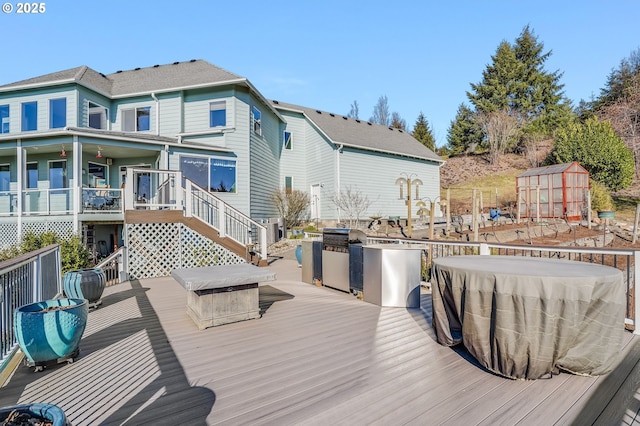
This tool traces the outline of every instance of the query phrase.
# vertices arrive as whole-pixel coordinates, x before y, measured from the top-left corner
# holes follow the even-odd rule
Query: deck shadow
[[[259,302],[260,316],[264,315],[269,308],[276,302],[293,299],[295,296],[293,295],[278,289],[270,285],[260,285],[259,288]]]
[[[80,356],[76,363],[55,365],[38,374],[24,366],[19,366],[10,381],[1,391],[0,405],[7,406],[20,403],[49,402],[60,406],[73,424],[168,424],[205,424],[216,400],[216,394],[208,388],[191,386],[179,361],[176,356],[146,293],[149,289],[144,287],[137,281],[131,281],[132,288],[106,296],[102,308],[89,314],[94,315],[99,312],[113,322],[83,338],[80,345]]]

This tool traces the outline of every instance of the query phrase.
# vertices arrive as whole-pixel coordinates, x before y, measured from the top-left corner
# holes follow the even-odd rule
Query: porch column
[[[17,181],[17,213],[18,211],[17,220],[17,231],[18,241],[22,243],[22,229],[23,207],[23,191],[25,187],[24,180],[26,165],[25,150],[21,144],[21,139],[17,139],[16,144]]]
[[[73,176],[74,180],[73,189],[73,230],[76,235],[79,235],[80,231],[79,217],[80,208],[82,204],[81,201],[82,193],[81,189],[82,185],[82,145],[79,141],[77,135],[73,135]]]

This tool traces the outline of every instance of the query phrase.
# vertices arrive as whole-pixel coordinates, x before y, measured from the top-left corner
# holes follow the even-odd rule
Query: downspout
[[[340,154],[344,147],[344,144],[341,144],[337,147],[336,152],[336,189],[337,187],[336,193],[338,197],[340,194],[341,189],[340,180]],[[337,206],[337,219],[339,223],[341,221],[340,212],[341,214],[340,208],[341,207]]]
[[[156,135],[160,136],[160,125],[159,121],[160,117],[160,107],[159,100],[155,94],[156,93],[152,92],[151,95],[156,104]]]

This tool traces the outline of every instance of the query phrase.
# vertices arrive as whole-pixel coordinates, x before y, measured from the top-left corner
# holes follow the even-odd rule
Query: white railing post
[[[261,254],[261,258],[265,260],[267,259],[267,232],[266,227],[260,227],[260,238]]]
[[[134,189],[134,173],[132,168],[126,168],[126,175],[124,189],[124,209],[134,209],[134,199],[133,195]]]
[[[185,211],[184,213],[185,217],[192,217],[193,207],[192,205],[193,201],[192,191],[193,191],[192,183],[188,178],[186,181],[185,193],[186,191],[185,198]]]
[[[634,307],[634,334],[640,335],[640,291],[638,291],[638,286],[640,270],[640,251],[636,250],[634,253],[633,280]]]
[[[227,234],[226,229],[226,219],[228,214],[227,211],[226,206],[226,202],[225,202],[221,200],[219,202],[218,223],[218,227],[219,235],[221,238],[226,237]]]
[[[176,209],[181,210],[184,208],[183,199],[183,194],[181,182],[182,182],[182,174],[180,170],[176,172],[172,172],[174,173],[173,180],[173,186],[172,190],[176,193],[174,194],[176,205]]]
[[[487,243],[480,243],[479,247],[480,249],[480,255],[490,255],[490,249]]]

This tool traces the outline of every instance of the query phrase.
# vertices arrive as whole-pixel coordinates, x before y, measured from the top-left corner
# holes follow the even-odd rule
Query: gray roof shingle
[[[341,115],[276,101],[271,101],[276,109],[302,112],[310,120],[314,123],[336,144],[343,144],[364,149],[384,152],[429,160],[437,162],[445,162],[442,158],[426,147],[407,132],[372,123],[362,120],[358,120]]]
[[[73,81],[98,90],[111,97],[117,97],[140,93],[146,93],[188,87],[209,85],[236,80],[245,80],[244,78],[202,60],[193,60],[185,62],[175,62],[171,64],[148,67],[125,71],[119,71],[106,75],[97,72],[86,66],[82,66],[48,74],[0,86],[0,91],[4,91],[31,86],[38,86]]]

